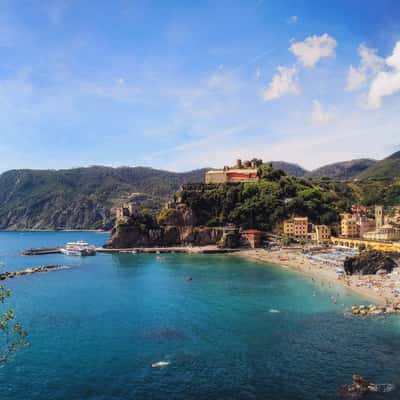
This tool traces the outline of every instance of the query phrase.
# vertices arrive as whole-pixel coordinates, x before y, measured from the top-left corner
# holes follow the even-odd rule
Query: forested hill
[[[176,192],[183,183],[190,182],[200,182],[204,180],[205,170],[201,169],[185,173],[177,173],[141,167],[127,167],[115,168],[99,166],[61,170],[10,170],[0,175],[0,229],[109,229],[113,223],[112,207],[120,204],[125,199],[133,197],[140,201],[144,207],[156,210]]]
[[[305,174],[306,177],[328,177],[339,180],[347,180],[351,179],[355,177],[375,164],[377,161],[370,159],[357,159],[348,161],[333,163],[316,169]]]

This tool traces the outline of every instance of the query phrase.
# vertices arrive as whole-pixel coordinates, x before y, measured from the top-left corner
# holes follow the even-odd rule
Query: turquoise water
[[[20,251],[29,247],[51,246],[82,239],[98,245],[106,241],[107,235],[92,233],[26,233],[0,232],[0,270],[15,270],[37,265],[57,263],[77,267],[72,269],[21,277],[6,282],[13,292],[12,304],[19,319],[29,332],[31,347],[18,353],[14,362],[0,366],[0,396],[7,400],[111,399],[335,399],[337,386],[349,381],[353,373],[363,374],[378,383],[393,382],[400,388],[400,318],[363,319],[344,316],[343,309],[360,300],[339,288],[329,288],[300,275],[275,267],[249,262],[232,256],[172,255],[99,255],[95,257],[75,258],[57,255],[22,257]],[[164,368],[152,369],[149,364],[162,360],[171,363]],[[369,398],[399,399],[399,390],[382,396]],[[339,293],[339,304],[332,304],[330,296]]]

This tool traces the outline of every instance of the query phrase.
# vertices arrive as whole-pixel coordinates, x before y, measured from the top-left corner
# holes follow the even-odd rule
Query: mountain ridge
[[[211,168],[205,168],[184,172],[173,172],[147,167],[111,167],[95,165],[88,167],[80,167],[68,169],[14,169],[0,173],[0,229],[110,229],[114,222],[113,208],[132,198],[155,214],[176,192],[186,182],[203,182],[205,173]],[[383,180],[400,178],[400,151],[382,160],[359,159],[330,164],[309,172],[298,164],[281,161],[270,161],[273,167],[283,170],[286,174],[301,178],[312,179],[327,177],[339,181],[361,181],[374,179]],[[397,185],[388,188],[387,199],[397,198]],[[372,194],[379,194],[381,188],[375,185],[367,202],[379,201]]]

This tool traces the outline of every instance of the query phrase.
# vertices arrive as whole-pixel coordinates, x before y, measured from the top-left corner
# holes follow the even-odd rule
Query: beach
[[[341,285],[347,289],[354,292],[363,297],[378,304],[395,303],[399,302],[397,291],[400,287],[400,272],[398,267],[388,276],[370,275],[365,275],[339,276],[336,271],[335,267],[327,265],[322,262],[318,262],[312,261],[306,257],[301,250],[283,249],[273,251],[264,249],[252,249],[239,252],[235,255],[263,263],[273,264],[300,273],[308,275],[315,282]]]

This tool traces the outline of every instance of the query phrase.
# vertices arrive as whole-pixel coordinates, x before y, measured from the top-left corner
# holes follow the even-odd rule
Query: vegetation
[[[287,176],[283,171],[274,169],[267,165],[262,165],[261,176],[260,182],[217,185],[185,185],[183,189],[179,194],[183,202],[192,208],[198,220],[198,225],[214,226],[225,225],[230,223],[245,228],[256,228],[264,230],[272,230],[276,227],[285,219],[293,215],[308,216],[313,223],[330,224],[338,221],[340,213],[349,210],[355,199],[352,191],[346,183],[337,182],[327,179],[320,179],[315,181]]]
[[[360,159],[354,160],[341,162],[330,164],[314,170],[304,175],[307,177],[329,177],[338,180],[346,180],[354,178],[358,175],[372,166],[377,162],[375,160],[367,159]]]
[[[0,175],[0,229],[43,229],[47,228],[56,229],[93,229],[110,228],[113,224],[114,216],[111,210],[113,206],[117,206],[134,194],[135,200],[141,203],[144,208],[149,208],[154,215],[166,201],[171,198],[183,183],[203,181],[205,170],[201,170],[185,173],[175,173],[139,167],[133,168],[126,167],[116,168],[95,166],[95,167],[64,170],[11,170]]]
[[[198,189],[185,191],[188,202],[200,212],[202,222],[209,225],[216,225],[223,222],[238,222],[243,225],[250,224],[268,227],[273,226],[291,213],[306,214],[314,221],[325,223],[336,221],[339,210],[349,210],[349,205],[354,201],[367,205],[381,204],[386,205],[400,204],[400,152],[378,162],[364,159],[332,164],[309,173],[297,165],[283,162],[272,162],[272,166],[282,168],[286,173],[279,169],[272,169],[269,164],[262,166],[263,180],[256,184],[244,184],[213,187],[209,186]],[[94,166],[94,167],[63,170],[11,170],[0,175],[0,229],[110,229],[114,223],[113,207],[118,206],[126,200],[133,199],[156,215],[167,200],[172,199],[174,193],[184,184],[204,181],[205,169],[184,173],[176,173],[140,167],[132,168],[128,167],[116,168]]]
[[[400,151],[382,160],[377,162],[362,173],[358,175],[358,178],[362,180],[391,180],[396,179],[400,177]]]
[[[29,344],[26,339],[27,333],[22,327],[20,323],[14,321],[15,317],[14,313],[12,309],[9,309],[0,313],[0,364],[9,361],[14,355],[19,348],[28,346]],[[0,284],[0,305],[4,306],[5,302],[11,295],[11,291]]]

